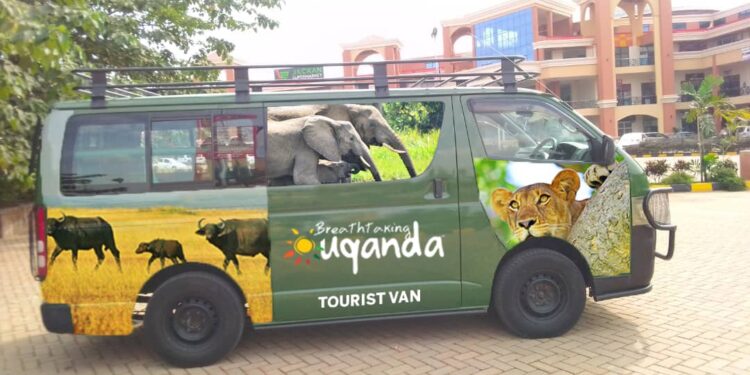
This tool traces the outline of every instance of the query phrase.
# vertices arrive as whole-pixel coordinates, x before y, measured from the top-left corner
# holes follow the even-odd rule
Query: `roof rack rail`
[[[516,91],[517,83],[535,78],[538,73],[526,72],[518,66],[525,58],[521,56],[488,56],[482,57],[400,60],[316,64],[227,65],[174,67],[138,67],[116,68],[78,69],[72,72],[88,83],[75,88],[80,92],[90,94],[92,107],[97,108],[105,107],[107,98],[137,97],[161,95],[162,92],[181,90],[221,90],[234,89],[236,102],[247,102],[250,98],[250,92],[259,92],[269,88],[326,88],[331,87],[359,89],[373,87],[378,97],[388,96],[390,87],[441,87],[451,84],[461,87],[466,86],[486,86],[495,85],[502,86],[507,91]],[[370,65],[373,71],[373,75],[330,78],[310,78],[275,80],[250,80],[250,71],[262,69],[279,69],[315,67],[356,67]],[[126,75],[136,73],[222,71],[231,70],[235,73],[232,81],[123,83],[111,83],[118,80],[116,75]],[[437,64],[437,73],[388,74],[388,66],[422,63]],[[484,71],[482,67],[451,73],[440,73],[439,64],[446,63],[476,62],[478,61],[495,61],[485,65],[492,66],[491,71]],[[494,68],[498,61],[500,67]]]

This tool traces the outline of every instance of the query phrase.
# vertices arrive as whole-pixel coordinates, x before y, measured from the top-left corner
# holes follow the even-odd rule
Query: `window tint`
[[[572,120],[545,104],[528,101],[484,99],[470,101],[470,107],[478,128],[488,157],[496,159],[521,159],[579,161],[590,161],[590,138]]]
[[[69,194],[94,194],[142,191],[146,188],[147,176],[145,157],[145,120],[141,119],[124,117],[101,117],[72,122],[66,133],[61,168],[61,190]]]
[[[210,180],[207,175],[199,172],[196,158],[197,154],[196,143],[201,130],[210,135],[210,119],[206,118],[192,119],[153,121],[151,135],[151,163],[154,184],[200,181]]]
[[[214,117],[216,135],[214,143],[209,139],[203,139],[203,145],[211,145],[202,148],[206,162],[205,169],[213,174],[213,180],[217,186],[224,186],[239,185],[248,186],[258,184],[265,184],[264,162],[265,158],[265,134],[262,127],[258,123],[259,117],[254,115],[236,114],[225,114]],[[206,148],[211,150],[205,153]]]
[[[265,185],[265,134],[260,109],[255,113],[247,110],[237,112],[185,114],[155,113],[134,118],[128,115],[80,116],[73,119],[68,127],[63,148],[61,184],[63,194],[84,194],[129,193],[153,190],[161,191],[203,189],[238,186]]]

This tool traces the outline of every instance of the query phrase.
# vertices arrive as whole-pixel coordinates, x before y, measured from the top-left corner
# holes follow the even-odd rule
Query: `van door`
[[[583,173],[591,163],[592,150],[598,138],[552,100],[536,95],[525,95],[517,93],[491,96],[465,96],[460,99],[471,154],[459,152],[459,168],[475,172],[460,182],[461,200],[463,303],[465,307],[488,305],[494,276],[500,260],[508,251],[527,239],[547,236],[560,237],[573,225],[569,222],[557,222],[547,217],[554,211],[546,205],[550,197],[545,194],[531,194],[523,200],[501,199],[505,195],[510,196],[522,188],[537,184],[562,185],[570,192],[570,199],[582,200],[591,197],[592,189],[585,182]],[[509,225],[509,221],[521,216],[520,210],[529,210],[529,218]],[[510,213],[518,211],[518,215],[505,214],[507,209]]]
[[[375,182],[370,171],[363,170],[342,179],[343,183],[312,185],[295,184],[295,176],[268,176],[275,185],[268,188],[269,199],[274,322],[282,322],[429,311],[453,308],[460,306],[460,259],[456,162],[452,106],[448,98],[431,98],[427,100],[388,100],[377,107],[363,106],[368,111],[380,111],[402,140],[414,164],[417,176],[411,178],[398,153],[371,143],[369,151],[383,181]],[[269,173],[283,168],[274,164],[274,158],[298,157],[294,163],[302,162],[309,147],[304,141],[288,147],[273,137],[285,125],[269,120],[268,153]],[[362,125],[353,114],[350,122]],[[268,104],[267,111],[274,112],[274,104]]]

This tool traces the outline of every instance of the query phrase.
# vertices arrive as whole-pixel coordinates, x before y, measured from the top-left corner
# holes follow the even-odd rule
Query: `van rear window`
[[[229,187],[247,187],[266,184],[265,173],[265,137],[263,116],[260,111],[243,110],[217,113],[210,112],[189,114],[155,113],[137,116],[127,115],[113,115],[79,116],[72,119],[67,128],[62,153],[61,176],[61,190],[66,195],[89,195],[181,190],[210,189]]]
[[[66,130],[61,169],[61,190],[68,194],[100,194],[144,191],[147,186],[146,155],[145,140],[146,118],[123,116],[98,116],[94,118],[76,118],[71,122]]]

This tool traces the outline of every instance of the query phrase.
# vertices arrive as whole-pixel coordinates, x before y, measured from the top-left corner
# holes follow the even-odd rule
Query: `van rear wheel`
[[[579,319],[584,309],[586,300],[584,279],[579,269],[570,259],[555,251],[540,248],[526,250],[510,259],[497,273],[493,289],[494,311],[509,331],[518,336],[532,338],[555,337],[563,334],[573,327]]]
[[[157,354],[167,362],[180,367],[192,367],[209,365],[219,360],[236,347],[242,335],[246,319],[243,303],[239,295],[226,281],[215,275],[203,272],[187,272],[169,279],[157,288],[148,304],[144,319],[144,332],[148,343]]]

